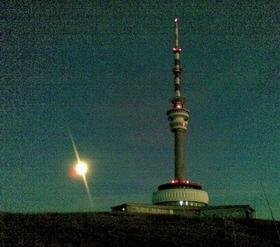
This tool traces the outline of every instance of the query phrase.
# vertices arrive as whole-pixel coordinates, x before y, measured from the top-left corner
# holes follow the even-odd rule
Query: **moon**
[[[85,173],[86,173],[88,169],[87,165],[83,162],[79,162],[76,166],[76,168],[75,168],[77,173],[80,175],[85,175]]]

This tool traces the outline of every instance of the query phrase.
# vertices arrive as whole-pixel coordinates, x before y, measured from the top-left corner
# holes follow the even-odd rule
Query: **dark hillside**
[[[0,245],[4,247],[9,246],[115,246],[197,246],[280,246],[280,244],[275,227],[272,221],[258,220],[252,219],[248,220],[242,219],[210,219],[205,218],[201,219],[187,218],[180,216],[163,215],[112,213],[107,212],[105,213],[56,213],[36,214],[0,213],[1,241]],[[280,227],[280,222],[277,222],[278,230]]]

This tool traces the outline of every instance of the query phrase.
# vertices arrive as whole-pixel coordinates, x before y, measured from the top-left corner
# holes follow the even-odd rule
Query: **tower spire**
[[[173,49],[173,53],[175,54],[175,58],[174,62],[175,68],[174,66],[173,72],[175,76],[175,83],[174,87],[175,91],[175,95],[180,96],[180,74],[182,73],[182,69],[180,67],[180,54],[181,50],[179,47],[178,27],[178,23],[179,21],[176,17],[175,22],[175,46]]]
[[[178,40],[178,25],[179,19],[177,18],[176,17],[174,21],[175,23],[175,46],[178,47],[179,47]]]

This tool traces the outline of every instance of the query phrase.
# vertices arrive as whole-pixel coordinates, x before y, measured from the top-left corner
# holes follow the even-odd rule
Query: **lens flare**
[[[68,126],[68,130],[70,138],[72,143],[73,149],[75,153],[78,163],[75,168],[74,171],[75,169],[76,174],[81,175],[83,179],[84,183],[88,196],[90,203],[91,206],[93,206],[93,202],[90,191],[87,181],[87,180],[85,175],[88,169],[87,163],[81,162],[76,145],[75,144],[74,140],[69,127]],[[73,169],[72,172],[73,174]]]
[[[83,179],[86,189],[90,203],[91,206],[93,206],[93,202],[89,188],[86,177],[84,176],[86,175],[82,175]]]

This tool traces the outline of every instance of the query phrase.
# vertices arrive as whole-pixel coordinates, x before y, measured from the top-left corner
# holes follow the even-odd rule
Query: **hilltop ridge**
[[[195,218],[187,218],[183,216],[167,215],[142,214],[138,213],[133,214],[110,212],[94,212],[92,213],[32,213],[28,214],[18,213],[0,213],[1,242],[1,246],[5,247],[10,246],[189,246],[279,246],[280,242],[273,222],[269,220],[249,219]],[[276,227],[280,228],[280,222],[276,222]]]

